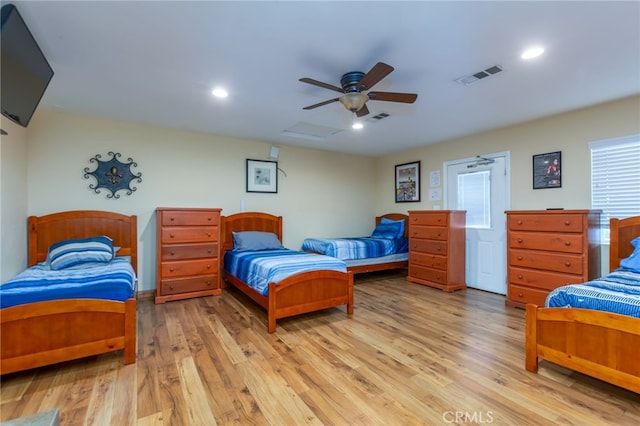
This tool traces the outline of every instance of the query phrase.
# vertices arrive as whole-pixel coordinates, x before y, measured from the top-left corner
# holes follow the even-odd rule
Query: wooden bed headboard
[[[77,239],[103,235],[109,236],[113,241],[114,246],[121,247],[116,256],[129,256],[134,270],[137,275],[137,215],[128,216],[114,212],[87,210],[60,212],[42,216],[29,216],[28,221],[28,265],[32,266],[46,259],[49,247],[54,243],[69,239]]]
[[[631,241],[637,237],[640,237],[640,216],[636,216],[623,219],[610,219],[610,253],[609,262],[610,272],[619,267],[621,260],[630,256],[635,248],[631,245]]]
[[[227,216],[222,216],[221,221],[221,230],[222,252],[233,249],[233,243],[232,232],[252,231],[271,232],[276,234],[282,243],[282,216],[277,216],[266,213],[258,212],[243,212]]]
[[[408,238],[409,232],[408,228],[409,219],[408,215],[400,213],[390,213],[379,216],[376,217],[376,225],[378,225],[383,217],[388,219],[397,221],[398,220],[405,220],[404,237]]]

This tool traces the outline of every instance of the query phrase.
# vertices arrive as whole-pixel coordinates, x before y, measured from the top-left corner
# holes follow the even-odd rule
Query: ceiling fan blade
[[[300,78],[299,81],[302,82],[317,86],[342,93],[344,93],[343,89],[339,87],[326,83],[321,82],[310,78]]]
[[[407,103],[413,103],[417,98],[418,94],[407,93],[385,92],[367,92],[368,98],[372,100],[383,101],[398,102]]]
[[[367,104],[364,104],[361,109],[360,109],[356,112],[356,116],[358,117],[362,117],[369,114],[369,111],[366,105]]]
[[[332,99],[315,104],[302,108],[305,110],[309,110],[312,109],[329,104],[335,102],[339,101],[339,98],[336,98]]]
[[[380,62],[373,66],[371,70],[362,78],[358,84],[358,90],[367,90],[371,88],[394,70],[393,66]]]

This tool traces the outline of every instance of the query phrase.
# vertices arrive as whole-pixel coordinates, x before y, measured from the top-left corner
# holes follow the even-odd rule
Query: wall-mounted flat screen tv
[[[0,62],[1,70],[0,74],[1,86],[0,94],[2,114],[23,127],[27,126],[41,99],[54,73],[52,69],[17,9],[13,4],[7,4],[1,7],[1,20],[0,35],[1,53]]]

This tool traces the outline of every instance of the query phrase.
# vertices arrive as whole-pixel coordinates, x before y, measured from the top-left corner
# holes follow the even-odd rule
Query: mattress
[[[640,318],[640,273],[630,270],[620,268],[603,277],[580,284],[567,285],[555,289],[550,292],[546,300],[545,307],[568,307],[598,310],[632,316]]]
[[[408,238],[383,238],[361,237],[353,237],[351,238],[338,238],[330,239],[308,238],[303,241],[302,250],[315,252],[345,260],[363,259],[374,258],[408,252]]]
[[[273,250],[245,251],[230,250],[225,253],[224,260],[224,267],[226,272],[239,279],[264,296],[268,295],[268,283],[277,282],[299,273],[320,270],[330,270],[342,272],[346,272],[346,266],[345,262],[332,257],[287,249]]]
[[[136,276],[129,258],[114,258],[110,263],[97,263],[59,270],[51,270],[49,266],[43,263],[30,267],[0,286],[0,308],[42,301],[77,298],[90,298],[123,301],[134,296],[136,284]]]

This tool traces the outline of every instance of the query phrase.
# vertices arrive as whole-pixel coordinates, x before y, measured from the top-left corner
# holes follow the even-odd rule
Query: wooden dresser
[[[421,211],[409,211],[409,267],[407,279],[408,281],[433,287],[446,291],[453,291],[466,288],[465,277],[465,241],[466,211],[452,210],[423,210]]]
[[[564,285],[584,282],[600,276],[600,210],[529,210],[527,211],[507,211],[507,277],[508,283],[506,304],[523,308],[527,303],[543,306],[549,292],[555,288]]]
[[[163,303],[167,301],[210,295],[217,295],[221,293],[220,276],[220,221],[221,209],[179,208],[157,208],[156,212],[157,226],[157,283],[155,303]]]

